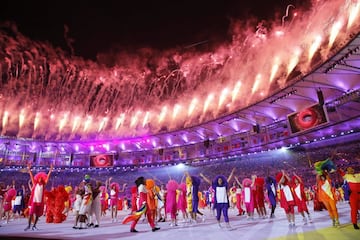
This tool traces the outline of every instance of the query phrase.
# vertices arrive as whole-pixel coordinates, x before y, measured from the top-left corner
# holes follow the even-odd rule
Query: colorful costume
[[[136,179],[135,183],[138,189],[139,199],[139,203],[140,207],[138,211],[124,218],[123,222],[121,223],[125,224],[132,221],[130,232],[138,232],[135,228],[138,221],[142,215],[143,214],[145,214],[147,218],[148,222],[152,229],[152,231],[156,231],[160,229],[161,228],[155,227],[154,220],[151,215],[150,211],[148,211],[147,194],[146,186],[145,185],[145,181],[144,177],[138,177],[140,178]]]
[[[212,183],[212,186],[215,191],[215,197],[214,208],[216,211],[216,218],[219,223],[220,223],[221,213],[222,212],[224,219],[226,223],[229,223],[228,213],[229,203],[229,199],[227,194],[228,190],[228,184],[227,180],[224,175],[220,175],[216,177],[215,178]]]
[[[311,223],[311,220],[309,212],[307,206],[307,200],[305,192],[304,185],[301,178],[297,176],[293,176],[292,181],[292,187],[295,199],[295,202],[298,208],[298,212],[303,216],[303,219],[304,223],[307,223],[307,220],[304,214],[304,212],[308,214],[308,218]]]
[[[177,211],[176,194],[176,190],[177,190],[179,185],[178,184],[175,180],[169,180],[166,186],[167,191],[166,200],[166,212],[169,213],[170,213],[173,226],[176,225],[176,215]]]
[[[269,176],[269,177],[266,178],[266,186],[268,197],[271,207],[271,211],[270,218],[273,218],[274,216],[274,212],[276,207],[277,199],[277,183],[275,179],[275,178]]]
[[[177,205],[177,209],[184,213],[186,212],[187,205],[186,198],[186,185],[185,183],[181,183],[179,186],[179,191]]]
[[[347,182],[349,187],[350,192],[349,199],[351,211],[351,220],[353,224],[355,229],[359,229],[358,225],[357,224],[357,216],[358,212],[360,209],[360,173],[355,174],[353,169],[352,168],[348,168],[347,173],[342,172],[340,169],[340,173]]]
[[[328,174],[326,173],[325,173],[321,175],[317,175],[317,180],[318,198],[325,206],[328,211],[329,215],[333,222],[333,226],[339,226],[339,218],[337,209],[336,204],[335,190],[333,186],[330,178]]]
[[[253,219],[254,209],[254,197],[252,189],[252,180],[248,178],[245,178],[242,182],[243,188],[242,192],[243,200],[245,205],[246,211],[248,215],[248,218]]]
[[[295,202],[295,198],[292,191],[291,187],[289,185],[290,183],[288,177],[284,173],[280,172],[276,175],[276,180],[279,184],[280,192],[280,205],[284,210],[287,216],[289,222],[289,226],[295,226],[295,220],[294,216],[295,212],[294,213]]]

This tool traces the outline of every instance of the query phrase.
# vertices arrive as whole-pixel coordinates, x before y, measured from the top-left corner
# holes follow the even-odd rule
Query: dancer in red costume
[[[353,168],[349,167],[346,173],[340,169],[339,172],[348,183],[349,184],[350,192],[349,200],[350,204],[351,212],[351,220],[355,229],[359,230],[359,226],[357,224],[357,214],[360,209],[360,173],[355,174],[355,172]]]
[[[44,202],[45,204],[44,198],[45,188],[50,176],[53,169],[53,167],[51,164],[48,174],[41,172],[37,173],[34,177],[31,171],[31,166],[30,163],[27,167],[31,180],[32,184],[31,195],[29,201],[29,209],[30,207],[28,225],[24,230],[26,231],[30,229],[31,227],[31,222],[34,215],[35,215],[35,219],[34,224],[32,228],[32,230],[37,230],[37,229],[36,225],[39,219],[39,217],[43,215],[44,211]]]
[[[302,215],[304,224],[307,224],[307,220],[305,216],[304,212],[306,212],[308,217],[309,222],[312,222],[309,211],[308,210],[306,202],[307,200],[304,188],[304,185],[302,180],[295,172],[294,175],[292,178],[292,186],[296,204],[298,208],[298,212]]]
[[[266,214],[265,203],[264,199],[265,199],[264,193],[264,189],[265,179],[261,177],[257,177],[256,175],[252,176],[256,179],[254,180],[255,186],[255,197],[258,211],[260,219],[261,218],[266,218]]]
[[[142,214],[146,214],[147,219],[150,226],[151,226],[153,233],[161,228],[155,226],[154,221],[152,218],[150,211],[148,211],[147,195],[147,191],[145,185],[145,179],[144,177],[140,177],[136,179],[135,183],[138,189],[139,199],[139,210],[134,214],[130,215],[126,217],[125,218],[122,223],[125,224],[132,221],[130,232],[138,232],[135,228],[137,223],[140,218]]]
[[[276,176],[276,181],[278,182],[280,190],[280,205],[284,210],[286,214],[289,223],[289,227],[294,227],[295,225],[295,217],[294,213],[295,201],[294,196],[289,185],[290,181],[290,179],[283,169],[281,173],[280,171]]]

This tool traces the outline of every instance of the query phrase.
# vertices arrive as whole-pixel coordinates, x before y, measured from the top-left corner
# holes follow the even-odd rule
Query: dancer
[[[146,179],[145,184],[147,192],[147,198],[148,208],[148,212],[150,212],[151,216],[151,217],[155,222],[156,216],[156,212],[157,208],[155,196],[157,196],[157,194],[155,182],[153,179]]]
[[[331,184],[331,180],[328,173],[324,172],[323,174],[319,175],[316,176],[317,187],[319,195],[319,201],[323,203],[328,211],[330,217],[333,223],[334,228],[335,227],[339,227],[340,225],[339,220],[339,216],[336,205],[335,191]]]
[[[255,175],[253,175],[253,178],[255,178],[254,183],[255,191],[255,195],[256,203],[260,219],[261,218],[266,218],[266,212],[264,198],[265,200],[264,193],[264,186],[265,182],[264,178],[260,177],[258,177]]]
[[[179,186],[178,191],[178,196],[177,209],[182,213],[183,219],[185,223],[189,220],[187,211],[186,210],[187,206],[186,197],[186,185],[185,183],[181,183]]]
[[[176,192],[179,186],[177,182],[174,180],[169,180],[166,186],[167,191],[166,200],[166,212],[169,213],[170,213],[171,218],[171,222],[170,226],[172,227],[177,226],[177,222],[176,215],[177,211]]]
[[[75,198],[73,206],[73,210],[75,215],[75,219],[73,229],[78,229],[79,213],[82,201],[82,198],[85,193],[85,189],[84,188],[85,183],[83,180],[75,189]]]
[[[203,214],[198,210],[199,198],[198,194],[199,188],[201,181],[198,177],[194,176],[190,176],[189,172],[185,172],[187,189],[187,209],[190,214],[191,218],[191,219],[195,224],[197,220],[197,214],[199,214],[203,216],[203,220],[205,219]]]
[[[100,223],[101,209],[101,189],[100,189],[102,185],[101,181],[96,181],[96,185],[93,190],[92,192],[93,196],[93,200],[90,207],[89,218],[89,223],[88,227],[92,227],[96,228],[99,227]],[[94,225],[94,214],[95,216],[95,221],[96,223]]]
[[[307,224],[307,220],[305,216],[304,212],[307,213],[307,216],[310,223],[312,222],[309,211],[308,210],[306,202],[307,202],[304,186],[302,179],[294,172],[293,175],[292,179],[294,198],[295,196],[295,202],[298,208],[298,212],[300,213],[303,218],[304,225],[305,224]]]
[[[339,169],[339,172],[343,178],[348,184],[350,192],[349,199],[350,206],[351,210],[351,220],[353,224],[354,229],[358,230],[359,226],[357,224],[357,216],[358,212],[360,209],[360,173],[355,174],[354,168],[348,167],[346,173],[343,171]]]
[[[165,209],[166,199],[166,194],[167,194],[165,189],[165,185],[163,184],[160,185],[160,190],[158,196],[158,202],[157,206],[158,210],[158,222],[165,222],[166,220],[166,213]]]
[[[280,205],[284,210],[286,214],[289,223],[289,227],[295,227],[295,214],[294,210],[295,204],[295,200],[293,194],[289,185],[290,181],[290,177],[286,174],[284,170],[283,169],[281,173],[280,171],[276,176],[276,180],[279,184],[280,192]]]
[[[107,182],[107,186],[111,187],[110,188],[110,200],[111,216],[112,222],[117,222],[118,204],[118,200],[119,194],[120,192],[124,192],[126,186],[126,182],[123,186],[123,188],[121,191],[119,184],[114,182],[112,183],[111,184],[112,177],[110,177]]]
[[[252,189],[254,184],[254,181],[248,178],[244,178],[246,179],[243,179],[242,184],[243,187],[242,194],[244,201],[245,206],[247,215],[247,220],[254,220],[255,197]]]
[[[84,195],[83,195],[79,211],[78,220],[80,223],[80,227],[77,229],[84,229],[87,224],[89,221],[88,217],[90,210],[91,204],[93,199],[92,195],[93,197],[92,187],[90,183],[86,183],[84,187]],[[85,225],[84,227],[82,226]]]
[[[9,190],[10,186],[9,185],[6,189],[5,184],[4,182],[0,182],[0,214],[1,218],[3,216],[4,204],[4,200],[6,192]],[[0,226],[1,228],[1,224]]]
[[[17,190],[17,192],[14,203],[13,211],[14,215],[17,214],[19,219],[23,213],[23,212],[25,208],[24,194],[25,190],[25,186],[23,184],[22,188]]]
[[[160,229],[160,228],[155,226],[154,221],[149,211],[148,210],[147,195],[147,191],[145,185],[145,179],[144,177],[140,177],[136,179],[135,183],[138,189],[139,197],[139,204],[140,206],[138,211],[133,214],[128,216],[124,218],[122,224],[125,224],[132,221],[131,227],[130,228],[130,232],[138,232],[135,228],[138,221],[143,214],[145,214],[147,218],[148,222],[151,227],[153,232],[154,232]]]
[[[204,174],[200,173],[200,176],[209,184],[214,188],[215,192],[215,196],[214,207],[216,210],[216,218],[220,227],[221,227],[220,220],[222,211],[226,225],[227,228],[231,228],[230,223],[229,225],[228,210],[230,206],[229,204],[228,189],[228,184],[231,179],[233,176],[235,169],[235,167],[231,172],[228,178],[226,180],[226,177],[222,175],[216,176],[212,183]]]
[[[132,186],[130,192],[131,190],[131,214],[135,213],[138,209],[138,200],[137,202],[138,198],[137,191],[137,186]]]
[[[277,196],[277,184],[275,178],[268,176],[266,179],[266,187],[269,200],[271,207],[271,211],[270,218],[274,218],[275,217],[274,213],[276,208]]]
[[[31,171],[31,167],[30,163],[27,167],[28,172],[30,176],[32,185],[31,194],[29,201],[29,205],[28,203],[30,209],[29,213],[28,226],[23,230],[28,231],[31,227],[31,223],[34,216],[35,216],[35,220],[33,226],[32,225],[32,230],[39,230],[36,226],[37,223],[41,215],[42,216],[44,212],[44,196],[46,184],[47,184],[53,169],[53,165],[51,165],[48,174],[41,172],[37,173],[34,177]]]

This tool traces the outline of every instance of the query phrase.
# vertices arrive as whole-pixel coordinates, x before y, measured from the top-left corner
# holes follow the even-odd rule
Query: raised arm
[[[228,184],[229,183],[234,174],[234,173],[236,169],[237,168],[233,168],[227,180]]]
[[[51,163],[50,168],[46,179],[46,183],[47,183],[53,170],[53,166]]]
[[[293,173],[294,175],[298,180],[302,185],[303,183],[303,182],[301,178],[294,172]]]
[[[234,176],[235,180],[236,181],[238,185],[242,187],[242,185],[240,181],[238,180],[237,176]]]
[[[106,188],[108,191],[111,185],[112,176],[111,178],[110,176],[106,182]]]
[[[33,174],[32,174],[31,170],[31,166],[29,163],[27,166],[28,173],[29,173],[32,186],[34,186],[35,183]],[[29,188],[32,189],[32,188],[33,187]]]
[[[127,183],[124,183],[123,186],[122,190],[119,190],[119,192],[124,192],[126,187],[127,187]]]
[[[211,183],[210,179],[207,178],[204,174],[200,173],[200,175],[199,173],[200,177],[202,177],[204,181],[205,181],[209,184],[212,185],[212,181]]]

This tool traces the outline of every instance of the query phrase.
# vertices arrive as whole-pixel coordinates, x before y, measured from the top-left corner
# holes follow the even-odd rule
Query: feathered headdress
[[[35,183],[39,183],[42,179],[43,182],[45,182],[47,178],[47,174],[44,172],[41,172],[37,173],[34,177],[34,179]]]
[[[145,184],[146,182],[146,189],[148,189],[148,190],[153,188],[155,185],[155,181],[152,179],[146,179]]]
[[[252,180],[248,178],[244,178],[246,179],[243,179],[242,183],[243,187],[250,187],[252,183]]]
[[[260,186],[260,187],[264,185],[265,181],[264,178],[260,177],[256,177],[255,181],[255,185]]]
[[[111,189],[115,187],[115,191],[119,191],[120,189],[120,187],[118,183],[114,182],[112,182],[110,186]]]
[[[166,186],[167,190],[173,192],[177,190],[179,185],[175,180],[169,180]]]

